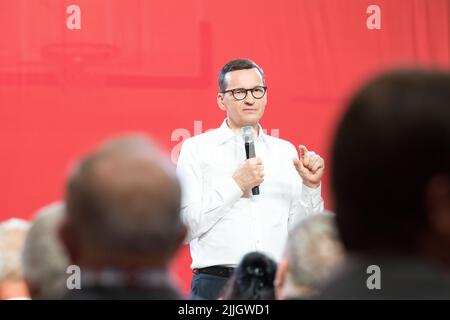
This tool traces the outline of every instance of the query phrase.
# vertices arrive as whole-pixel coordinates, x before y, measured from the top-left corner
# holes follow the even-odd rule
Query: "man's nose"
[[[247,91],[247,94],[245,99],[245,103],[249,105],[253,105],[255,103],[255,99],[252,94],[251,91]]]

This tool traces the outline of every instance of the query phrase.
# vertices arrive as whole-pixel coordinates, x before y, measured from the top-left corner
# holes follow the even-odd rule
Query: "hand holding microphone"
[[[264,168],[261,159],[257,158],[252,158],[244,161],[235,173],[234,172],[233,178],[239,186],[243,192],[248,191],[246,190],[252,189],[260,185],[264,181],[263,176],[264,178]]]
[[[244,145],[247,159],[234,174],[233,177],[243,192],[251,188],[253,195],[259,195],[259,186],[263,181],[264,174],[263,171],[262,159],[256,158],[255,151],[255,147],[253,135],[253,129],[250,125],[242,128],[242,134],[244,141]]]

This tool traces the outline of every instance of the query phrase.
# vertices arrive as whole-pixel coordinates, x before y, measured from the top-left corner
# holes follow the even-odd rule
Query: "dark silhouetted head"
[[[450,75],[446,72],[411,70],[400,70],[384,74],[369,83],[354,96],[337,130],[333,151],[332,168],[332,181],[335,200],[337,224],[344,244],[349,251],[364,252],[379,251],[397,253],[417,253],[426,238],[435,237],[450,246]]]
[[[261,253],[256,252],[252,252],[245,255],[227,284],[223,298],[229,300],[275,300],[275,295],[274,282],[277,266],[275,261]]]

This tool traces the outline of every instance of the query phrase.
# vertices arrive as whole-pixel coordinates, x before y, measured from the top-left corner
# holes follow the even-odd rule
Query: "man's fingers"
[[[307,153],[303,158],[302,160],[303,164],[305,167],[309,167],[311,161],[311,157],[309,153]]]
[[[261,165],[262,163],[262,159],[257,157],[254,158],[249,159],[249,161],[253,164]]]
[[[306,146],[303,145],[299,145],[299,148],[301,157],[304,157],[308,152],[308,148],[307,150]]]
[[[262,176],[260,177],[264,176],[264,166],[262,164],[258,164],[252,167],[251,168],[252,171],[254,176]]]
[[[262,176],[260,175],[264,175],[264,169],[261,165],[261,167],[256,168],[256,171],[255,171],[258,175]]]
[[[307,170],[304,166],[302,161],[298,159],[295,158],[293,161],[295,166],[299,172],[305,172],[303,171]]]
[[[311,167],[318,158],[320,156],[318,156],[313,152],[307,152],[303,159],[303,165],[308,168],[312,168]]]
[[[299,159],[295,158],[293,160],[294,167],[295,166],[299,171],[300,167],[301,165],[302,167],[302,163]]]
[[[324,164],[324,160],[321,158],[319,158],[314,164],[311,169],[312,172],[315,173],[316,173],[318,169],[323,168]]]
[[[310,152],[312,151],[308,152],[304,159],[303,163],[305,164],[303,165],[309,169],[313,169],[312,168],[319,159],[323,159],[321,157],[314,152]]]
[[[318,160],[319,162],[320,156],[313,154],[309,156],[309,161],[307,167],[310,169],[312,169],[317,162]]]

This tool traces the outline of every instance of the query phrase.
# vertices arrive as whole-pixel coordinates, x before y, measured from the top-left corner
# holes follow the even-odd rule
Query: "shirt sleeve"
[[[322,212],[324,209],[324,202],[321,195],[321,185],[318,187],[313,189],[303,184],[301,177],[295,169],[294,165],[292,164],[293,168],[294,168],[292,176],[293,177],[292,184],[292,196],[289,214],[289,219],[288,223],[290,228],[297,222],[313,214]],[[293,146],[292,158],[297,158],[297,152]]]
[[[177,174],[180,180],[182,187],[182,192],[181,211],[182,219],[188,229],[188,233],[185,244],[209,231],[223,216],[227,214],[234,203],[242,196],[243,192],[232,177],[226,177],[214,182],[210,190],[203,190],[203,176],[204,172],[196,146],[192,139],[187,139],[182,145],[177,164]]]

